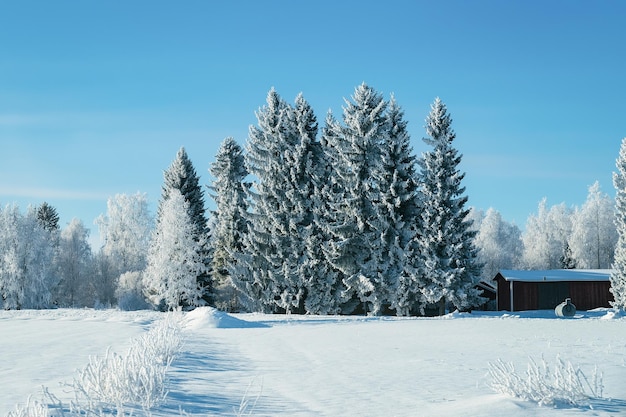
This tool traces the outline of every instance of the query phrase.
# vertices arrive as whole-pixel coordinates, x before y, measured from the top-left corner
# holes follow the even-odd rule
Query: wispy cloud
[[[121,119],[126,116],[114,113],[99,112],[69,111],[60,111],[58,112],[44,112],[22,113],[0,113],[0,127],[13,128],[17,127],[66,126],[78,126],[108,123],[116,119]]]
[[[0,114],[0,126],[9,127],[21,126],[32,125],[41,123],[44,119],[33,115],[23,114]]]
[[[83,200],[96,201],[107,200],[111,193],[100,191],[91,191],[68,189],[43,188],[31,187],[6,186],[0,185],[0,196],[5,197],[33,198],[38,199]]]

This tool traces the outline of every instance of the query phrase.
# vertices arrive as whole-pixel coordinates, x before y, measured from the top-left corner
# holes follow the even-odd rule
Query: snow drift
[[[254,322],[250,322],[236,318],[224,312],[222,312],[212,307],[199,307],[188,313],[187,313],[183,322],[183,327],[186,329],[195,330],[205,328],[220,328],[233,329],[269,327],[262,323]]]

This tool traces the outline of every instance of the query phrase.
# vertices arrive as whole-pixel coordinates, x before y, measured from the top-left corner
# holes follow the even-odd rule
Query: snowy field
[[[256,314],[228,315],[203,307],[185,315],[183,322],[184,345],[168,371],[169,394],[165,403],[153,410],[153,416],[181,415],[181,409],[188,415],[327,416],[626,416],[626,318],[615,318],[610,310],[579,314],[573,319],[555,319],[553,312],[452,314],[441,318],[388,318],[292,316],[275,316]],[[42,384],[63,401],[73,397],[60,383],[71,382],[76,370],[88,363],[90,355],[103,355],[108,347],[123,354],[131,339],[145,333],[152,323],[163,317],[160,313],[81,310],[46,310],[42,311],[0,311],[0,415],[4,416],[30,395],[38,399]],[[493,392],[488,364],[498,359],[514,363],[518,372],[523,374],[531,357],[540,362],[542,357],[551,364],[558,356],[582,369],[589,377],[596,366],[603,374],[603,398],[591,401],[591,407],[542,406]]]

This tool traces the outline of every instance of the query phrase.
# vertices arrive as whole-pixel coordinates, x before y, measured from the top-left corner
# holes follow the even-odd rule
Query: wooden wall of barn
[[[588,310],[600,307],[609,307],[613,297],[609,290],[611,284],[606,281],[588,281],[582,282],[578,281],[564,282],[532,282],[512,281],[514,295],[513,304],[514,311],[545,309],[553,309],[566,298],[570,298],[578,310]],[[499,274],[496,278],[497,284],[497,309],[511,311],[510,300],[510,290],[511,282],[507,281]]]
[[[610,287],[610,282],[602,281],[604,282],[571,282],[569,287],[570,297],[578,310],[588,310],[600,307],[610,307],[609,302],[614,300],[613,294],[609,291]]]

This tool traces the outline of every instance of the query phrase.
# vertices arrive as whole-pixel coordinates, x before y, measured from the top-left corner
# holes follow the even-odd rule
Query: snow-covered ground
[[[253,314],[228,315],[203,307],[184,315],[184,347],[169,369],[169,394],[166,402],[153,411],[154,416],[180,415],[180,410],[199,416],[248,414],[259,416],[608,416],[626,415],[626,318],[614,317],[609,310],[579,314],[573,319],[557,319],[552,312],[451,314],[442,318],[391,318],[288,316]],[[150,324],[161,317],[160,313],[80,310],[0,311],[0,415],[4,415],[30,395],[37,397],[43,384],[61,399],[71,399],[71,394],[58,383],[71,381],[76,371],[87,363],[89,355],[103,355],[108,345],[122,354],[131,339],[146,331]],[[490,387],[489,362],[512,361],[522,374],[531,357],[540,362],[542,355],[548,363],[554,362],[558,355],[591,375],[596,365],[603,372],[604,398],[593,402],[593,408],[543,407],[496,393]]]

